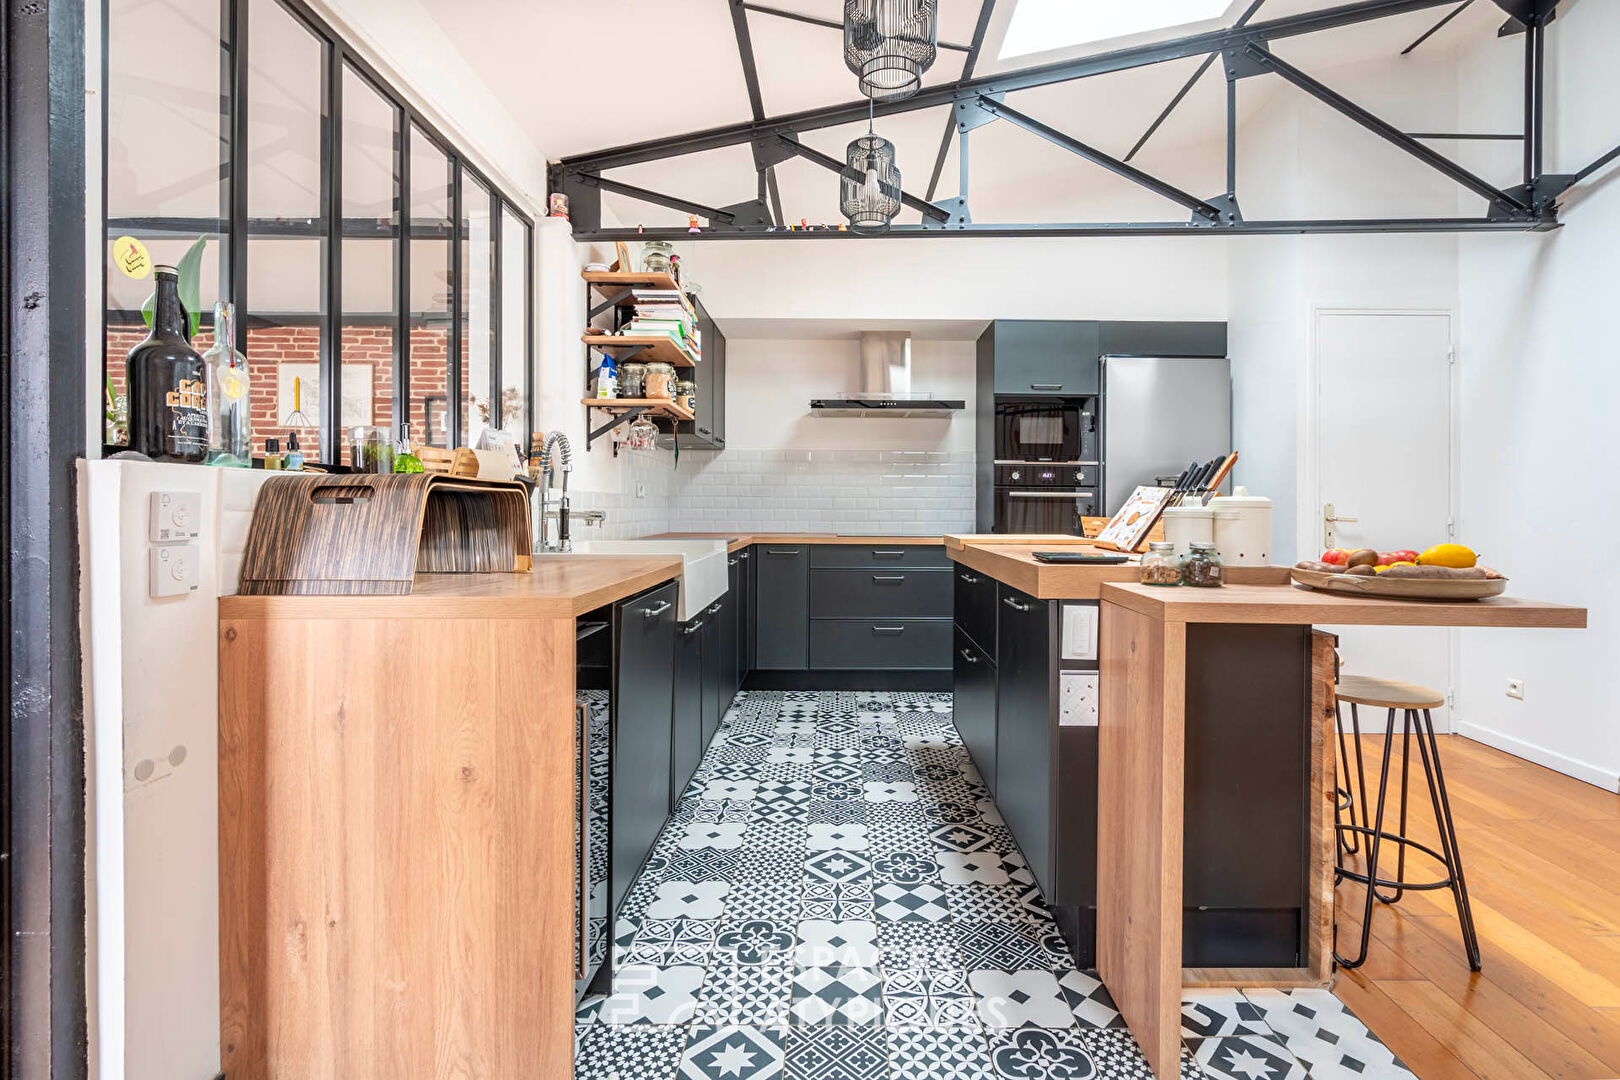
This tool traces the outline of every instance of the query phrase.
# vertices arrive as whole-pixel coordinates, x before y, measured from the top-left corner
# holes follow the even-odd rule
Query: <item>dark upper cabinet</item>
[[[673,734],[671,802],[670,811],[674,811],[699,764],[704,746],[702,734],[703,692],[703,638],[700,620],[693,620],[680,626],[677,634],[673,702]]]
[[[809,587],[808,548],[803,545],[762,545],[754,546],[755,576],[755,667],[760,670],[806,670],[809,662]]]
[[[1088,396],[1100,392],[1099,358],[1102,354],[1100,323],[1052,320],[1000,320],[992,323],[981,338],[979,357],[981,365],[987,361],[992,365],[994,394],[1001,395]]]
[[[682,421],[675,423],[682,447],[723,449],[725,441],[726,338],[699,300],[694,299],[693,304],[698,317],[698,329],[701,336],[702,358],[694,368],[677,369],[677,379],[689,379],[694,382],[697,401],[694,421]],[[667,435],[660,441],[669,442]]]
[[[1054,890],[1054,706],[1056,675],[1050,655],[1056,617],[1054,606],[1003,585],[999,589],[997,645],[997,720],[995,762],[996,803],[1026,858],[1044,896],[1052,903],[1064,903]]]
[[[996,672],[993,659],[958,626],[954,637],[953,706],[955,724],[963,742],[987,787],[995,793],[996,755]]]
[[[1227,353],[1227,323],[1217,322],[1108,321],[1098,324],[1100,333],[1099,355],[1186,357],[1225,357]]]
[[[673,776],[673,688],[675,680],[675,656],[677,583],[671,582],[614,605],[615,659],[613,717],[611,824],[611,869],[614,912],[651,849],[670,811]]]

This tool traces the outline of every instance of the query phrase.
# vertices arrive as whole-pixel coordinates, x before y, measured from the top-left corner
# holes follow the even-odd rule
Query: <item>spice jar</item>
[[[696,389],[695,382],[691,380],[678,380],[675,384],[675,397],[677,404],[689,411],[695,413],[696,397]]]
[[[1181,578],[1184,585],[1199,587],[1220,587],[1224,582],[1224,565],[1216,551],[1216,545],[1210,542],[1194,541],[1189,545],[1190,551],[1181,561]]]
[[[1149,544],[1149,551],[1141,558],[1139,579],[1142,584],[1162,586],[1179,586],[1182,582],[1182,572],[1180,562],[1175,553],[1175,544],[1168,542],[1156,541]]]
[[[674,253],[673,245],[666,241],[654,240],[644,244],[642,252],[642,271],[646,273],[671,273],[671,258]]]
[[[620,397],[636,399],[644,397],[645,379],[648,364],[638,361],[627,361],[619,365],[618,388]]]
[[[646,365],[643,394],[646,399],[672,399],[675,395],[675,387],[676,375],[674,366],[664,362],[651,362]]]

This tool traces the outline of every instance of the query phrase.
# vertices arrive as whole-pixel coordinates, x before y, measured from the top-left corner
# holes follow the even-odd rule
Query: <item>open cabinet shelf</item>
[[[665,362],[679,368],[691,368],[696,366],[694,360],[684,352],[669,338],[657,335],[636,336],[630,335],[596,334],[582,334],[582,341],[589,346],[613,352],[617,361],[632,358],[638,361]]]
[[[694,419],[694,413],[670,399],[586,398],[581,400],[585,406],[612,412],[643,412],[653,415],[688,421]]]

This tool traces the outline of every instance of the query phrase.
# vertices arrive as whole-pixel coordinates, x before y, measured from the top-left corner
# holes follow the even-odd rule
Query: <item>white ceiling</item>
[[[480,0],[479,18],[467,19],[465,0],[424,0],[451,42],[486,79],[549,159],[746,120],[751,115],[727,0]],[[971,134],[971,203],[976,221],[1096,220],[1100,204],[1117,220],[1181,220],[1186,211],[1027,132],[996,122]],[[1007,103],[1113,155],[1124,156],[1200,62],[1195,58],[1009,94]],[[767,116],[857,100],[854,79],[843,64],[839,31],[757,13],[748,15]],[[1224,87],[1218,64],[1205,76],[1134,162],[1193,193],[1209,197],[1223,189]],[[613,177],[715,206],[754,198],[756,180],[748,147],[734,147],[616,170]],[[1278,53],[1311,72],[1397,54],[1449,9],[1439,8],[1275,43]],[[894,143],[907,190],[925,193],[949,112],[938,107],[884,118],[877,129]],[[836,178],[819,166],[798,159],[776,168],[786,216],[816,223],[839,221]],[[975,75],[1117,47],[1121,41],[1015,58],[1000,66],[995,58],[1014,0],[1000,0]],[[1503,16],[1494,3],[1477,3],[1422,48],[1429,56],[1494,33]],[[624,224],[684,225],[684,215],[620,196],[606,195],[606,213]],[[968,42],[977,17],[979,0],[941,0],[940,40]],[[838,159],[862,124],[806,132],[802,141]],[[1272,79],[1241,83],[1239,124],[1279,90],[1294,93]],[[1270,19],[1336,5],[1339,0],[1267,0],[1256,19]],[[941,49],[924,85],[953,81],[961,76],[963,53]],[[838,0],[766,0],[774,5],[829,19],[842,18]],[[957,194],[957,163],[954,141],[935,197]],[[904,211],[899,221],[918,221],[916,211]],[[1233,13],[1248,7],[1246,0],[1233,0]],[[1181,27],[1153,37],[1179,37]]]

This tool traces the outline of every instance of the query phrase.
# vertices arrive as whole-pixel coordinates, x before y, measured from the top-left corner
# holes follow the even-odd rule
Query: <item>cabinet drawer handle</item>
[[[743,550],[738,556],[743,559],[748,559],[750,556],[750,552],[747,550]]]
[[[589,852],[591,845],[589,831],[589,781],[590,773],[589,716],[587,706],[582,703],[576,705],[579,738],[579,795],[580,861],[578,881],[577,911],[578,957],[577,978],[584,979],[589,974],[588,967],[590,951],[589,928]]]
[[[1003,597],[1003,603],[1015,610],[1022,612],[1026,612],[1031,610],[1031,605],[1021,603],[1012,597]]]
[[[904,582],[907,576],[903,574],[888,574],[886,575],[875,574],[871,575],[873,582]]]
[[[738,557],[733,557],[728,559],[728,567],[733,567],[738,566],[740,561]]]
[[[872,554],[874,558],[903,558],[906,552],[899,550],[891,551],[887,550],[873,550]]]
[[[662,601],[655,606],[643,609],[643,616],[650,619],[656,617],[671,609],[672,605],[669,601]]]
[[[964,573],[958,575],[962,581],[969,584],[977,584],[981,579],[975,575]]]
[[[1064,384],[1039,383],[1030,383],[1031,390],[1040,391],[1062,391]]]
[[[892,634],[904,633],[905,627],[901,626],[886,627],[884,626],[874,626],[873,631],[877,633]]]
[[[688,636],[700,631],[705,622],[701,619],[691,623],[683,629],[683,633]]]
[[[723,601],[718,601],[706,610],[705,614],[712,616],[720,612],[723,607]]]
[[[979,663],[978,659],[969,648],[964,648],[959,651],[963,659],[970,663]]]
[[[776,549],[767,549],[766,554],[776,556],[797,556],[801,552],[791,549],[786,550]]]

